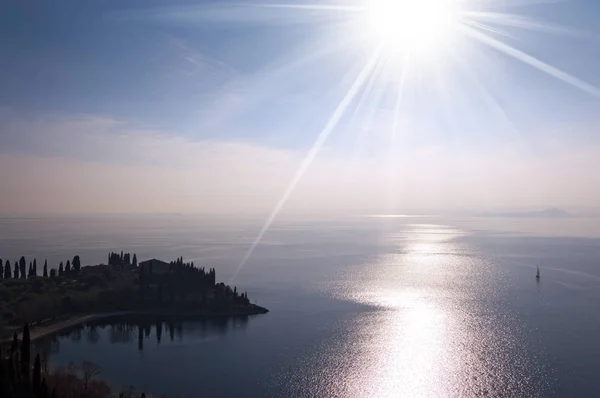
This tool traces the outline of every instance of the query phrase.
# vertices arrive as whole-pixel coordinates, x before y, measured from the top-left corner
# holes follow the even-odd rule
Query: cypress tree
[[[67,260],[66,265],[64,270],[65,274],[69,274],[71,271],[71,267],[70,262],[71,261]]]
[[[37,266],[36,259],[34,259],[33,264],[33,276],[37,276]]]
[[[32,387],[35,394],[39,394],[42,392],[41,371],[41,363],[40,356],[41,355],[37,354],[35,359],[33,371],[32,382]]]
[[[72,265],[74,272],[79,272],[81,268],[81,264],[79,255],[75,255],[73,259]]]
[[[9,260],[6,260],[4,271],[4,279],[10,279],[11,277],[11,268]]]
[[[4,275],[4,267],[3,262],[0,258],[0,279],[3,279]]]
[[[43,271],[43,277],[46,278],[48,277],[47,265],[47,261],[46,259],[44,264]]]
[[[30,334],[29,325],[25,324],[23,331],[21,346],[21,374],[23,381],[25,385],[29,385],[31,368],[30,365],[30,342]]]
[[[133,267],[137,267],[138,263],[137,265],[137,258],[135,253],[134,252],[133,257],[132,263]]]
[[[20,275],[21,280],[26,278],[26,261],[23,255],[19,261]]]
[[[27,277],[32,277],[33,271],[33,267],[31,261],[28,268]]]
[[[17,351],[19,347],[18,340],[18,336],[16,332],[15,332],[13,336],[13,339],[11,347],[11,353],[15,353]]]
[[[19,279],[19,263],[15,262],[14,267],[14,274],[13,278],[15,279]]]
[[[60,261],[58,273],[59,276],[63,276],[64,272],[63,263],[61,262]]]

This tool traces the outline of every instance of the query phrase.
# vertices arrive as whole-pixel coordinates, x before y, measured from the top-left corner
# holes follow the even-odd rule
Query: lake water
[[[171,397],[230,396],[265,397],[508,396],[556,396],[567,397],[600,396],[598,372],[600,320],[600,230],[598,220],[489,220],[420,217],[311,222],[277,222],[233,283],[253,300],[271,310],[265,315],[215,322],[149,323],[141,326],[115,323],[86,328],[40,342],[40,349],[48,350],[52,364],[80,363],[87,358],[102,366],[102,377],[118,385],[130,385],[155,395],[166,393]],[[182,256],[198,265],[217,268],[217,279],[228,282],[261,226],[253,220],[221,220],[179,216],[113,217],[0,218],[0,258],[14,260],[20,256],[46,258],[52,266],[79,254],[84,264],[104,263],[109,250],[136,252],[139,260],[154,257],[167,260]],[[534,277],[536,264],[541,266],[542,278],[538,283]]]

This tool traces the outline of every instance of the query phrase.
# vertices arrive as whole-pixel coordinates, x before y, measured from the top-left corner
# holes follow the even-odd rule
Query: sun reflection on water
[[[369,266],[359,266],[357,277],[342,292],[343,297],[372,309],[363,313],[348,326],[348,335],[329,348],[324,356],[328,362],[334,360],[320,376],[318,396],[368,397],[477,396],[483,395],[500,396],[539,396],[539,391],[532,380],[539,375],[523,354],[523,348],[508,314],[500,314],[485,304],[490,284],[481,269],[488,266],[464,256],[467,249],[458,239],[463,233],[452,228],[430,225],[411,225],[408,234],[391,234],[389,242],[397,242],[398,249],[395,253],[381,256]]]

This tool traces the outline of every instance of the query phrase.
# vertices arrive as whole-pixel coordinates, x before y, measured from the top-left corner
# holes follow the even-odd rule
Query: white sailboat
[[[536,279],[539,279],[540,277],[540,272],[539,265],[537,266]]]

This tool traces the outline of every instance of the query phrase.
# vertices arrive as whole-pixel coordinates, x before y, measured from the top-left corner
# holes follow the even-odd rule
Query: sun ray
[[[461,12],[462,21],[476,22],[483,21],[497,25],[519,28],[527,30],[564,35],[577,36],[585,36],[585,33],[568,27],[547,23],[542,23],[531,18],[516,14],[508,13],[473,11],[468,10]]]
[[[398,90],[394,113],[392,129],[392,143],[391,147],[394,147],[396,135],[400,120],[400,114],[404,92],[406,81],[407,75],[409,70],[411,57],[409,52],[403,59],[400,77],[398,84]]]
[[[355,121],[357,116],[362,109],[372,91],[374,85],[380,74],[382,69],[385,62],[385,57],[380,57],[369,80],[365,89],[362,94],[350,120],[350,124]]]
[[[522,138],[521,132],[510,118],[505,110],[482,81],[480,74],[472,65],[456,55],[455,60],[457,65],[467,72],[466,75],[473,84],[475,88],[479,93],[483,100],[507,127],[509,131],[519,138]]]
[[[268,217],[262,228],[245,255],[230,280],[231,285],[248,260],[274,221],[301,179],[312,163],[326,140],[337,125],[339,121],[351,103],[372,74],[374,68],[381,56],[381,50],[379,47],[358,75],[354,82],[333,113],[305,158],[296,172],[292,180]]]
[[[346,131],[348,133],[355,124],[364,107],[373,91],[373,88],[380,76],[385,63],[385,56],[381,56],[375,67],[372,75],[356,106],[350,119]],[[359,142],[363,134],[361,133],[362,129],[359,129],[359,136],[356,141],[354,147],[354,157],[357,157],[358,148],[362,146]],[[375,107],[379,100],[378,98],[373,101],[369,101],[370,105]],[[379,95],[375,97],[381,97]]]
[[[557,68],[534,57],[503,42],[493,38],[473,28],[463,25],[464,32],[471,37],[507,55],[533,67],[538,70],[546,74],[564,82],[589,94],[600,99],[600,89]]]
[[[506,37],[513,37],[512,35],[499,29],[480,22],[468,20],[464,21],[462,21],[462,24],[468,25],[499,35]]]
[[[372,133],[371,128],[373,125],[373,120],[381,103],[385,90],[385,77],[384,73],[387,60],[387,56],[383,55],[381,58],[381,68],[378,72],[378,76],[372,90],[373,94],[367,102],[363,105],[364,111],[363,116],[359,119],[357,114],[356,120],[350,122],[347,131],[351,133],[353,126],[356,130],[357,137],[354,146],[353,155],[355,159],[359,157],[360,150],[363,149],[368,148],[368,140],[371,133]],[[355,125],[352,124],[358,120],[361,122]]]
[[[218,22],[253,23],[263,26],[294,24],[311,24],[322,29],[315,36],[319,44],[330,43],[332,52],[341,45],[348,45],[365,54],[361,59],[356,76],[354,69],[346,75],[349,79],[342,84],[350,86],[321,131],[270,213],[232,276],[232,282],[244,267],[285,205],[333,130],[338,127],[341,119],[353,108],[345,134],[349,134],[359,117],[366,113],[358,133],[357,142],[376,130],[371,129],[377,110],[383,103],[394,102],[391,126],[387,125],[380,129],[390,144],[387,150],[390,181],[388,187],[390,204],[394,205],[399,170],[395,168],[398,134],[401,129],[403,109],[413,105],[411,100],[417,101],[417,92],[432,85],[431,69],[448,67],[450,53],[464,65],[469,63],[463,59],[465,44],[479,42],[484,46],[473,46],[478,51],[496,51],[530,66],[541,72],[600,99],[600,89],[560,69],[506,43],[502,37],[516,38],[519,31],[531,31],[569,35],[580,34],[573,30],[551,24],[542,23],[520,14],[485,11],[487,4],[475,10],[466,9],[473,3],[460,0],[337,0],[336,3],[297,4],[291,3],[265,3],[230,7],[220,6],[207,8],[209,12],[201,17],[204,21]],[[487,107],[513,131],[518,131],[498,101],[482,82],[478,75],[470,73],[468,84],[476,89]],[[301,66],[309,62],[320,62],[320,57],[315,57],[314,49],[309,46],[305,54],[296,54],[289,62]],[[437,79],[444,104],[453,103],[448,97],[447,87],[455,88],[441,70]],[[264,93],[258,95],[273,95],[277,91],[262,90],[264,84],[273,78],[268,67],[263,78],[254,80],[253,91]],[[357,143],[354,149],[363,147]]]
[[[323,11],[344,12],[360,12],[364,11],[365,7],[364,6],[335,4],[301,4],[267,3],[262,3],[260,4],[255,4],[256,7],[271,8],[289,9],[306,10]]]

